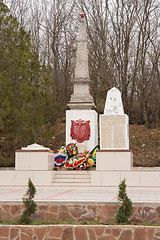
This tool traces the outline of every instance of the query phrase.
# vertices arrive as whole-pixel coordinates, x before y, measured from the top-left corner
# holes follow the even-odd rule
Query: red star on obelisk
[[[80,12],[80,17],[83,18],[85,18],[86,13],[82,12],[81,14]]]

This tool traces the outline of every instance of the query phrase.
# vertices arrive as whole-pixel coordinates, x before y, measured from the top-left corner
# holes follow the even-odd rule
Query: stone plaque
[[[124,114],[125,115],[107,115],[100,115],[100,145],[101,149],[129,149],[129,145],[128,126],[128,116]]]

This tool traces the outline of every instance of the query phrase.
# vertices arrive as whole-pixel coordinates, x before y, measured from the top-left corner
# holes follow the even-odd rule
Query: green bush
[[[120,207],[117,211],[116,216],[116,223],[119,224],[128,224],[130,223],[129,218],[131,216],[132,212],[132,202],[128,197],[126,191],[126,187],[125,178],[119,185],[119,191],[117,200],[121,202],[121,206]]]
[[[14,167],[15,165],[14,157],[10,158],[12,157],[5,156],[7,157],[1,155],[0,158],[0,167]]]
[[[37,209],[37,205],[34,201],[33,199],[36,193],[36,189],[30,178],[29,177],[28,185],[28,189],[26,193],[23,198],[23,202],[25,206],[26,209],[23,212],[19,221],[19,224],[30,224],[31,222],[31,217],[30,219],[31,214],[35,213],[36,209]]]

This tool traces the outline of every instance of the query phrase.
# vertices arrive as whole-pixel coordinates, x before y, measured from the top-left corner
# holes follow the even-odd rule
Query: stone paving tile
[[[37,193],[35,197],[36,202],[37,201],[83,201],[104,202],[117,202],[117,198],[118,190],[110,190],[96,191],[98,190],[93,191],[89,191],[83,190],[85,191],[71,190],[62,190],[47,189],[41,189],[37,188]],[[147,202],[160,203],[160,189],[155,189],[157,190],[143,190],[145,191],[139,190],[131,190],[127,192],[128,196],[131,198],[132,202]],[[26,191],[27,188],[11,189],[0,188],[0,201],[21,201],[23,196]]]

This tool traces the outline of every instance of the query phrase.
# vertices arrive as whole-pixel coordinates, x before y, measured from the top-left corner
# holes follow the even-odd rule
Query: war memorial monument
[[[50,239],[67,240],[72,239],[76,240],[83,239],[95,240],[108,239],[118,240],[127,239],[139,240],[140,239],[159,239],[160,234],[159,227],[118,226],[108,225],[115,221],[115,214],[119,206],[117,200],[118,184],[126,178],[127,188],[132,197],[134,205],[132,220],[135,224],[148,222],[156,224],[160,223],[159,191],[160,189],[160,168],[155,167],[153,168],[133,167],[133,156],[132,152],[129,148],[129,117],[124,113],[122,100],[120,91],[114,86],[107,92],[104,113],[98,116],[93,98],[90,93],[90,81],[88,63],[87,40],[85,14],[82,12],[79,26],[79,30],[77,44],[77,52],[75,74],[73,81],[73,93],[68,104],[68,109],[66,112],[66,145],[71,144],[77,144],[79,152],[90,151],[99,143],[100,147],[96,152],[96,166],[80,171],[73,167],[67,168],[62,168],[58,171],[53,171],[55,164],[55,154],[47,147],[42,146],[36,143],[23,147],[15,152],[15,169],[6,169],[0,171],[0,206],[1,220],[7,219],[11,220],[15,220],[19,219],[22,211],[22,196],[19,195],[26,189],[29,177],[36,187],[38,195],[36,199],[38,206],[36,214],[32,215],[34,220],[42,220],[60,219],[78,220],[83,219],[87,220],[100,221],[104,224],[92,226],[76,225],[12,226],[0,226],[0,238],[5,239]],[[148,200],[144,202],[144,197]]]

